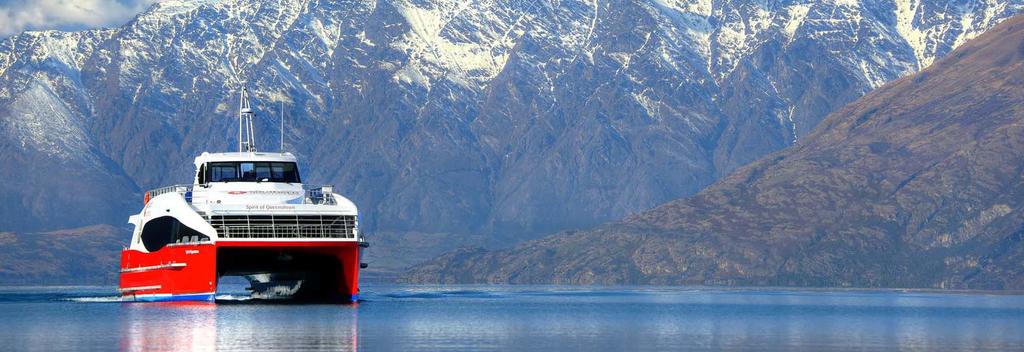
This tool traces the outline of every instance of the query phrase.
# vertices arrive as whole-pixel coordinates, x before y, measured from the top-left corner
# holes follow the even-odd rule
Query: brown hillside
[[[747,166],[693,197],[679,200],[590,231],[562,233],[502,251],[462,250],[444,255],[408,273],[409,282],[610,283],[703,284],[1024,289],[1024,135],[1024,17],[1017,16],[974,39],[920,73],[891,82],[829,116],[817,130],[796,145]]]

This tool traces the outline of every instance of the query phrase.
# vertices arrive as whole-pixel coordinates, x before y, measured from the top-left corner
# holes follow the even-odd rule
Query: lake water
[[[243,285],[225,290],[216,303],[116,303],[113,288],[54,287],[40,288],[0,288],[0,350],[267,350],[576,350],[581,351],[690,350],[762,351],[885,350],[929,351],[934,350],[1024,350],[1024,296],[980,293],[942,293],[886,291],[817,291],[770,289],[707,289],[644,287],[458,286],[363,285],[362,300],[358,305],[297,305],[260,303],[242,299]]]

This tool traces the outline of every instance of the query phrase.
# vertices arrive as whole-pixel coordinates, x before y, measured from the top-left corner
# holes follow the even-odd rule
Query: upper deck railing
[[[158,196],[163,194],[176,192],[180,194],[184,195],[192,193],[193,189],[193,185],[174,185],[170,186],[167,186],[150,190],[151,191],[146,192],[147,196],[147,199],[154,198]],[[188,197],[189,199],[192,197]]]
[[[303,185],[304,193],[302,204],[329,205],[336,205],[337,202],[333,195],[333,185]],[[146,192],[146,203],[150,199],[166,193],[180,193],[186,201],[191,204],[194,193],[205,192],[206,188],[201,187],[197,189],[191,184],[183,185],[175,185],[158,188]]]

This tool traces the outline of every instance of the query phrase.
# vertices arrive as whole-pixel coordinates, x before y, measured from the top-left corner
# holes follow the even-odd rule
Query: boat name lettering
[[[186,249],[185,254],[198,254],[199,252],[199,250],[187,250]]]
[[[261,204],[250,204],[246,205],[246,210],[288,210],[295,209],[295,206],[291,205],[283,205]]]

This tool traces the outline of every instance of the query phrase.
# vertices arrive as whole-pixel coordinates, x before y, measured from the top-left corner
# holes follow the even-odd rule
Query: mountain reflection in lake
[[[237,298],[245,291],[221,293],[218,303],[117,303],[112,288],[0,288],[0,338],[5,350],[359,350],[681,350],[763,351],[768,350],[1024,350],[1024,296],[980,293],[951,293],[880,291],[822,291],[762,289],[708,289],[648,287],[466,286],[425,286],[365,285],[359,305],[311,305],[271,304]]]

